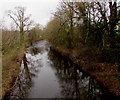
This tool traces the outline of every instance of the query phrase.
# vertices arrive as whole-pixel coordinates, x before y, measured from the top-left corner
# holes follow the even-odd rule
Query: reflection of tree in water
[[[32,55],[36,55],[41,52],[42,48],[35,47],[31,47],[30,50],[30,51]]]
[[[32,87],[32,81],[27,78],[27,79],[24,77],[23,76],[21,73],[18,77],[18,80],[16,85],[14,89],[13,88],[13,92],[11,92],[10,99],[13,100],[19,98],[21,100],[26,97],[27,93],[27,90],[30,89],[31,85]],[[21,75],[22,75],[22,76],[21,77]]]
[[[18,99],[16,98],[22,99],[26,97],[27,91],[31,86],[32,84],[31,77],[30,73],[31,74],[28,67],[28,63],[27,65],[28,62],[25,54],[24,53],[23,62],[23,66],[24,66],[22,70],[21,68],[21,72],[20,72],[18,77],[17,78],[15,86],[10,95],[10,99],[13,99],[11,100],[16,99]]]
[[[72,63],[65,59],[64,59],[61,57],[57,55],[59,57],[57,57],[52,53],[50,51],[50,60],[51,58],[54,64],[54,66],[56,69],[57,70],[56,74],[57,78],[58,76],[59,82],[61,85],[61,89],[62,87],[61,93],[64,98],[79,98],[81,100],[98,100],[100,99],[99,95],[100,97],[100,90],[98,88],[100,87],[96,84],[98,83],[93,79],[86,73],[82,71],[79,67],[76,66]]]

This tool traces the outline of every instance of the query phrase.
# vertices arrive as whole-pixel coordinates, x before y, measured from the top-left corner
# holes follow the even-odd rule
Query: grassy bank
[[[2,97],[3,97],[8,94],[8,96],[10,92],[18,75],[19,71],[20,73],[20,68],[21,62],[23,58],[24,52],[25,52],[27,47],[29,46],[34,42],[41,39],[40,37],[40,33],[38,30],[36,33],[36,30],[25,33],[24,37],[24,41],[21,42],[20,39],[20,35],[19,31],[11,31],[3,30],[2,33]]]
[[[20,65],[23,58],[23,55],[26,50],[27,49],[25,48],[31,44],[25,43],[27,44],[25,47],[24,43],[23,45],[17,45],[12,48],[8,51],[3,54],[2,57],[2,64],[3,62],[2,69],[2,97],[4,97],[4,95],[10,92],[14,83],[15,80],[18,75],[18,74],[20,71]]]
[[[118,57],[118,59],[117,59],[116,55],[111,54],[111,56],[109,53],[109,56],[113,57],[111,58],[109,59],[109,61],[105,61],[105,60],[104,56],[105,57],[108,59],[106,56],[107,56],[107,53],[100,52],[100,51],[93,48],[89,49],[91,48],[75,48],[70,50],[63,46],[56,46],[54,47],[53,45],[53,49],[57,52],[61,54],[62,56],[66,56],[70,58],[73,62],[82,67],[82,69],[89,73],[98,81],[106,87],[107,87],[109,91],[117,95],[118,96],[120,96],[120,74],[119,67],[120,65],[119,60],[119,56]],[[119,61],[117,62],[109,62],[110,60],[110,59],[112,60],[113,60],[117,61],[118,60]],[[118,56],[119,54],[117,54]]]

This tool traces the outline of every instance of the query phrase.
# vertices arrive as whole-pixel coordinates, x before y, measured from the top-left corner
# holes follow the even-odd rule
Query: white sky
[[[59,0],[0,0],[0,23],[2,19],[3,21],[4,19],[4,26],[7,26],[5,27],[10,28],[11,26],[11,21],[13,21],[9,18],[8,17],[6,13],[4,13],[8,10],[13,10],[14,8],[14,7],[18,6],[22,6],[26,7],[26,11],[27,15],[31,14],[31,19],[36,23],[38,23],[44,26],[45,26],[50,19],[52,15],[51,13],[55,12],[58,4],[59,4]]]

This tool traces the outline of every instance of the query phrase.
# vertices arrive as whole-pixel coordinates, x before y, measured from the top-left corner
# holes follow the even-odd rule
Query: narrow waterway
[[[26,76],[23,62],[21,65],[21,72],[19,76],[19,81],[16,85],[12,92],[11,91],[10,97],[11,99],[16,98],[22,99],[23,98],[78,98],[81,100],[108,100],[110,96],[102,90],[98,83],[98,82],[93,79],[86,73],[82,71],[79,67],[74,65],[70,62],[65,60],[65,59],[58,57],[53,53],[50,50],[50,45],[47,41],[43,40],[35,43],[30,47],[29,47],[27,52],[26,53],[26,57],[28,62],[28,66],[31,78],[31,80],[29,80]]]

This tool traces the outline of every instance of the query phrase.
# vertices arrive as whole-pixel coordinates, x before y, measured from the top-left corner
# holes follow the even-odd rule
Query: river
[[[28,66],[31,78],[31,80],[29,80],[26,76],[26,71],[25,71],[23,62],[22,61],[21,67],[21,71],[19,75],[19,82],[17,82],[14,88],[10,94],[10,98],[11,100],[15,98],[21,99],[26,98],[79,98],[79,100],[108,100],[111,95],[102,89],[102,88],[96,80],[91,77],[87,73],[83,71],[77,66],[76,66],[70,62],[58,56],[58,57],[53,53],[50,51],[50,47],[51,45],[46,40],[42,40],[35,43],[27,49],[26,56],[28,62]]]

